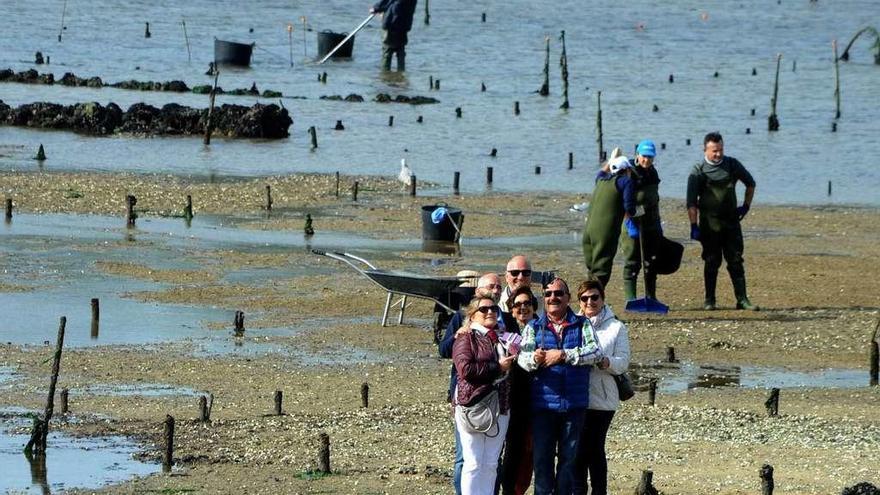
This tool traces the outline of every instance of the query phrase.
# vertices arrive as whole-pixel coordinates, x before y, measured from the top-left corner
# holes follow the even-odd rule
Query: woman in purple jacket
[[[509,420],[509,386],[507,375],[516,357],[509,355],[505,337],[498,327],[499,309],[492,297],[478,296],[471,301],[466,312],[470,326],[470,333],[457,338],[453,346],[453,362],[459,377],[454,396],[456,425],[460,433],[464,462],[461,481],[463,495],[494,494],[498,461],[504,441]],[[475,405],[494,390],[498,390],[499,410],[496,427],[485,433],[476,432],[469,426],[461,413],[463,407]]]

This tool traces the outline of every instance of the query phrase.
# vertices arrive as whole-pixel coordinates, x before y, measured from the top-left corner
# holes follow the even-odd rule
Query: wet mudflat
[[[453,445],[445,394],[450,362],[438,359],[430,327],[432,304],[414,300],[401,325],[379,326],[385,292],[344,264],[308,253],[301,230],[304,212],[312,212],[317,237],[327,233],[328,249],[350,250],[386,268],[449,276],[462,269],[500,271],[513,249],[530,255],[537,269],[550,269],[573,281],[582,275],[578,232],[584,217],[568,208],[588,197],[535,194],[413,198],[389,182],[354,202],[327,194],[334,177],[313,178],[317,199],[301,197],[279,182],[277,210],[267,217],[256,200],[233,215],[220,190],[260,191],[249,181],[178,185],[146,198],[131,239],[112,205],[116,198],[97,193],[58,204],[33,190],[24,195],[35,210],[55,203],[57,225],[19,236],[8,234],[54,216],[21,211],[8,227],[4,249],[6,297],[31,293],[74,292],[79,278],[116,293],[118,301],[161,308],[176,320],[201,311],[220,312],[190,331],[176,331],[161,342],[72,347],[65,352],[59,386],[70,388],[71,409],[85,420],[56,426],[63,432],[78,435],[124,435],[140,441],[140,458],[158,461],[162,442],[162,421],[167,413],[177,418],[176,457],[181,476],[156,475],[105,488],[105,492],[152,490],[194,490],[202,492],[395,492],[405,487],[427,493],[447,493]],[[863,480],[876,482],[878,424],[872,413],[880,400],[877,389],[867,387],[867,341],[880,313],[873,294],[880,293],[878,278],[863,260],[875,255],[880,214],[874,209],[846,207],[764,207],[753,210],[745,228],[751,296],[765,311],[737,312],[723,276],[719,280],[720,311],[703,312],[698,247],[688,242],[681,272],[660,279],[658,296],[673,309],[666,317],[620,313],[629,326],[637,371],[661,378],[656,406],[649,406],[644,391],[621,408],[610,434],[611,487],[617,492],[632,491],[642,469],[651,468],[663,493],[749,493],[758,490],[756,471],[764,461],[775,464],[779,493],[829,493]],[[16,372],[4,385],[3,405],[40,409],[44,400],[49,346],[3,344],[1,365]],[[446,253],[422,251],[417,206],[445,200],[466,211],[463,245]],[[202,205],[188,235],[182,219],[157,217],[149,211],[172,211],[182,192],[198,186]],[[333,441],[333,474],[315,480],[317,432],[328,431]],[[685,240],[684,205],[669,199],[663,203],[664,230],[674,239]],[[141,177],[82,174],[65,179],[103,191]],[[770,387],[781,387],[780,418],[767,418],[763,404]],[[209,425],[198,422],[198,399],[208,393],[215,397]],[[608,290],[608,302],[615,310],[623,305],[616,273]],[[97,214],[83,229],[62,230],[64,223],[83,221],[69,212]],[[234,336],[232,314],[239,309],[246,314],[244,336]],[[681,363],[661,366],[667,346],[674,346]],[[283,416],[272,416],[274,391],[283,391]],[[370,383],[370,407],[362,409],[360,391],[362,382]],[[57,327],[54,314],[46,335]],[[500,224],[510,235],[497,235]]]
[[[3,475],[0,481],[0,491],[7,493],[57,493],[72,488],[96,488],[125,481],[138,476],[147,476],[161,470],[158,464],[139,461],[134,458],[141,446],[127,438],[116,436],[100,436],[76,437],[60,433],[50,433],[48,440],[50,447],[46,457],[29,461],[21,452],[21,446],[29,439],[29,433],[21,433],[30,421],[21,416],[22,412],[4,409],[0,413],[0,463],[3,467]]]

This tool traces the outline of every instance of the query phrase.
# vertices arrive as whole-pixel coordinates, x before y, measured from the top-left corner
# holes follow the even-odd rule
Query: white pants
[[[462,495],[493,495],[499,458],[501,453],[509,422],[509,414],[503,414],[498,416],[498,435],[491,437],[481,433],[473,434],[468,432],[464,427],[460,418],[456,414],[456,423],[460,436],[464,462],[461,477],[461,487]]]

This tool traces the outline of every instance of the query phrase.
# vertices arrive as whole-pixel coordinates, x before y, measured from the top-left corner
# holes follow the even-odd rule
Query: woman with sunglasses
[[[515,355],[508,355],[508,348],[515,354],[518,350],[507,345],[506,335],[502,334],[498,324],[500,310],[491,296],[477,295],[468,306],[466,314],[470,323],[470,333],[456,338],[453,346],[452,355],[458,378],[454,397],[456,425],[459,431],[464,461],[461,477],[461,490],[464,495],[494,494],[498,462],[502,449],[509,421],[509,385],[507,375],[515,359]],[[461,414],[461,407],[475,405],[494,390],[498,390],[499,408],[497,427],[493,431],[484,433],[473,432]]]
[[[579,314],[584,316],[596,335],[599,346],[605,357],[593,367],[590,377],[589,405],[586,412],[585,426],[579,442],[575,489],[574,494],[587,494],[587,474],[592,495],[607,495],[607,463],[605,449],[606,436],[614,415],[620,403],[617,387],[613,377],[627,371],[630,358],[630,348],[627,328],[605,304],[604,288],[600,280],[590,279],[581,283],[576,291],[580,309]]]
[[[531,393],[528,373],[519,366],[514,366],[509,377],[511,392],[510,398],[511,412],[504,452],[501,476],[501,494],[524,495],[532,482],[533,460],[531,413]],[[524,328],[536,319],[537,300],[528,286],[521,286],[513,291],[508,299],[508,305],[520,328]]]

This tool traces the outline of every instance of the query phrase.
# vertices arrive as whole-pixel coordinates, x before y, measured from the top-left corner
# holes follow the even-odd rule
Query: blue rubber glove
[[[637,239],[639,236],[639,231],[638,227],[632,218],[626,218],[624,223],[627,231],[628,236],[633,239]]]
[[[750,209],[750,205],[744,204],[743,205],[737,208],[736,211],[739,220],[741,221],[746,216]]]
[[[690,238],[693,240],[699,240],[700,238],[700,230],[698,224],[694,223],[691,224],[690,234]]]

